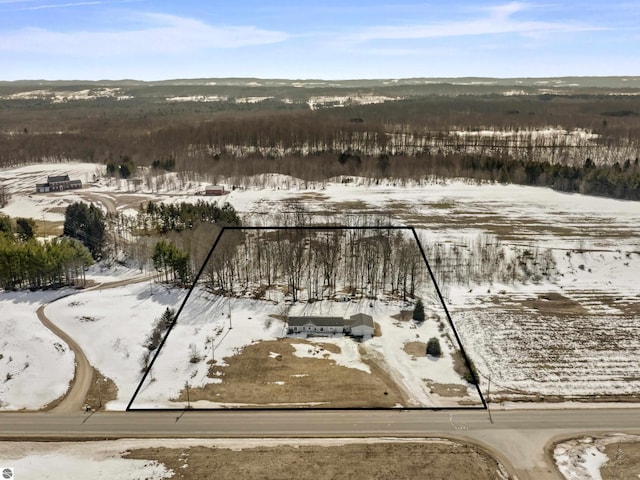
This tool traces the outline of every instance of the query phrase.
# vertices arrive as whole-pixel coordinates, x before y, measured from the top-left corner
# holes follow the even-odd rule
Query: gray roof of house
[[[67,175],[55,176],[50,176],[48,177],[48,181],[49,183],[56,182],[62,182],[69,181],[69,178],[68,173]]]
[[[288,326],[303,326],[310,323],[320,327],[339,327],[344,326],[345,322],[344,318],[338,317],[328,317],[306,316],[289,316],[288,319]]]
[[[352,327],[363,325],[368,326],[374,328],[373,318],[369,315],[361,313],[351,315],[351,318],[345,322]]]

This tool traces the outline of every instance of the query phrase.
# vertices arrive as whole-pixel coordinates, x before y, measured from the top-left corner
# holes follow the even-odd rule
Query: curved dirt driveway
[[[94,370],[86,357],[79,344],[65,332],[53,323],[46,315],[44,311],[48,303],[40,306],[36,312],[39,319],[44,326],[66,343],[74,354],[75,358],[75,373],[69,388],[60,403],[54,407],[51,411],[59,413],[67,413],[81,410],[84,406],[86,397],[90,387],[93,376]],[[86,290],[102,290],[142,282],[150,279],[151,275],[145,277],[111,282],[97,285]],[[49,303],[52,303],[76,294],[71,294],[59,298]]]
[[[37,311],[37,315],[42,324],[67,344],[74,354],[75,358],[75,370],[74,377],[68,390],[63,399],[52,411],[63,413],[73,412],[82,409],[93,375],[93,369],[79,345],[65,332],[51,322],[45,315],[44,310],[48,304],[44,304],[39,307]]]

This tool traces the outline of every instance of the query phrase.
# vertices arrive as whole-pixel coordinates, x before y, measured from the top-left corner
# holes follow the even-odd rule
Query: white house
[[[374,330],[374,324],[373,320],[371,316],[364,314],[360,313],[351,316],[349,320],[345,320],[345,330],[349,330],[347,333],[354,337],[358,337],[373,336]]]
[[[72,189],[77,189],[82,188],[82,184],[81,180],[70,180],[68,174],[63,175],[55,176],[48,176],[48,183],[36,184],[36,193],[47,193],[53,191],[62,191]]]
[[[373,336],[374,330],[374,324],[372,316],[360,313],[353,315],[347,319],[340,317],[336,317],[292,316],[288,317],[288,333],[302,333],[315,336],[326,336],[338,333],[360,338]]]

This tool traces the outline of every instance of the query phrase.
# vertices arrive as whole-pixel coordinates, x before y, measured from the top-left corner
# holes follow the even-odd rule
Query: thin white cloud
[[[34,53],[58,54],[76,56],[98,56],[137,55],[147,53],[187,53],[209,49],[232,48],[277,43],[288,38],[286,33],[261,29],[251,26],[212,26],[195,19],[163,14],[142,14],[140,18],[145,26],[134,29],[119,31],[70,31],[62,32],[38,28],[27,28],[12,32],[0,32],[0,51]]]
[[[502,5],[483,9],[489,14],[477,19],[456,21],[445,21],[437,23],[369,27],[349,35],[346,40],[356,43],[360,43],[379,40],[411,40],[485,35],[515,33],[530,36],[544,33],[561,32],[573,32],[603,30],[602,28],[584,24],[565,22],[549,22],[518,20],[511,17],[515,14],[531,8],[529,4],[517,2]]]
[[[88,2],[79,2],[60,4],[45,4],[21,8],[20,10],[26,11],[31,11],[47,9],[60,8],[66,8],[80,6],[86,6],[99,5],[104,2],[98,1],[90,1]]]

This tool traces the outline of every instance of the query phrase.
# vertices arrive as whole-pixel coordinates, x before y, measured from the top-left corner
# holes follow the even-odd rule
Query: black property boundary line
[[[457,410],[486,410],[488,407],[480,388],[479,380],[471,366],[471,364],[445,302],[442,294],[415,228],[410,226],[356,226],[352,227],[336,226],[294,226],[288,227],[282,226],[266,227],[248,226],[246,227],[225,227],[221,229],[170,325],[142,377],[126,408],[126,411],[150,412],[167,411],[167,412],[184,410],[184,408],[136,408],[132,406],[144,384],[189,298],[225,231],[262,230],[290,230],[317,231],[348,230],[402,230],[412,232],[414,237],[450,326],[453,332],[467,369],[471,372],[482,406],[423,407],[298,407],[252,407],[238,408],[234,407],[224,408],[190,408],[194,411],[213,411],[217,412],[226,411],[320,411],[339,410],[343,411],[412,410],[428,411]]]

